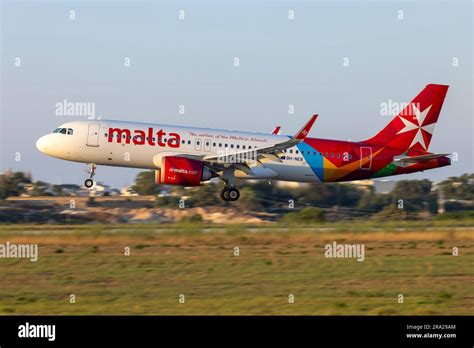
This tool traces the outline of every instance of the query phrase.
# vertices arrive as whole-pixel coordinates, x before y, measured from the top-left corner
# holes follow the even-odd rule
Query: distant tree
[[[240,196],[239,200],[235,202],[231,202],[230,204],[235,205],[239,210],[244,211],[260,211],[262,208],[262,201],[258,197],[256,192],[250,187],[245,187],[240,190]]]
[[[56,195],[60,196],[64,195],[64,193],[62,187],[59,185],[53,185],[52,190]]]
[[[426,179],[421,180],[404,180],[398,181],[391,193],[392,198],[394,202],[402,202],[405,210],[410,211],[419,211],[425,209],[427,203],[429,207],[434,207],[436,203],[436,193],[431,192],[432,182]]]
[[[279,207],[283,204],[287,205],[288,199],[292,198],[291,194],[289,193],[287,189],[279,187],[274,183],[269,184],[269,182],[261,180],[254,182],[250,182],[242,180],[237,186],[241,192],[239,201],[247,194],[252,194],[251,202],[254,207],[261,207],[258,209],[266,208]]]
[[[289,223],[306,223],[323,222],[325,219],[325,214],[323,210],[315,207],[307,207],[297,212],[291,212],[284,215],[282,221]]]
[[[181,193],[181,195],[185,195],[190,197],[187,203],[190,206],[196,207],[197,206],[208,206],[221,205],[221,201],[219,197],[220,186],[212,184],[204,184],[200,186],[196,186]],[[175,192],[179,194],[179,190]]]
[[[405,210],[400,209],[395,205],[394,204],[390,204],[390,205],[385,206],[381,211],[373,215],[374,219],[380,221],[400,220],[401,219],[405,216],[404,211]]]
[[[359,200],[357,205],[357,209],[368,211],[366,212],[374,211],[374,212],[382,210],[386,206],[391,204],[393,200],[392,196],[387,194],[379,194],[375,193],[374,189],[370,188],[369,190],[364,192]]]
[[[31,178],[23,172],[16,172],[6,175],[0,175],[0,198],[5,198],[11,196],[18,196],[22,193],[25,192],[24,185],[31,183]]]
[[[135,184],[131,186],[138,194],[143,195],[153,195],[159,193],[160,189],[160,185],[155,183],[155,175],[154,171],[143,171],[138,174],[135,180]]]
[[[474,200],[474,174],[464,174],[459,177],[450,177],[443,181],[438,184],[438,188],[443,190],[444,194],[447,199],[473,200]]]
[[[203,221],[203,216],[197,213],[192,215],[184,217],[181,221],[183,222],[194,223],[199,223]]]
[[[356,206],[361,196],[360,190],[350,185],[335,183],[315,183],[307,185],[309,186],[294,191],[293,196],[298,202],[318,206],[340,206],[351,207]]]
[[[164,208],[167,207],[177,207],[178,203],[176,197],[168,196],[157,196],[155,201],[156,207]]]
[[[49,184],[45,182],[41,181],[35,181],[37,182],[33,183],[33,188],[31,192],[31,195],[34,196],[42,196],[46,195],[46,192],[49,186]]]

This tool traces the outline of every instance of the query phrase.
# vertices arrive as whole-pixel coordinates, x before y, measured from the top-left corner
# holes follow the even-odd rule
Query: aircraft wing
[[[304,141],[318,116],[319,115],[313,115],[309,121],[292,137],[285,141],[269,146],[258,148],[254,148],[242,151],[226,153],[222,154],[205,156],[202,160],[212,163],[229,164],[242,163],[242,164],[254,161],[260,162],[263,159],[273,160],[281,162],[280,156],[284,153],[281,151],[290,148]]]
[[[395,156],[394,159],[394,164],[398,166],[405,167],[414,164],[419,163],[433,159],[447,156],[450,154],[426,154],[428,155],[412,156],[414,157],[408,156]]]

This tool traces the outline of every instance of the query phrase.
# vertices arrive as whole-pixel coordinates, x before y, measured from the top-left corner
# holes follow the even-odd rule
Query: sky
[[[82,184],[86,176],[86,165],[47,157],[35,149],[36,140],[63,123],[88,117],[56,115],[57,102],[90,102],[95,108],[95,116],[110,119],[263,132],[271,132],[276,125],[281,125],[283,134],[294,134],[315,112],[320,115],[309,136],[320,138],[362,140],[374,135],[394,117],[383,112],[383,104],[408,102],[430,83],[449,84],[450,88],[430,145],[429,151],[458,154],[452,166],[392,179],[428,179],[435,181],[473,171],[473,5],[470,1],[132,1],[11,1],[1,0],[1,99],[0,158],[2,171],[8,169],[30,171],[34,180],[43,180],[57,184],[68,183]],[[139,170],[99,166],[95,179],[116,187],[131,184]]]

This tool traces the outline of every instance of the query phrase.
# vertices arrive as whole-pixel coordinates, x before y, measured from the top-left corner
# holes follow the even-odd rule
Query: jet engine
[[[206,181],[217,175],[213,172],[200,161],[178,156],[167,156],[162,158],[162,164],[160,169],[155,171],[155,183],[160,184],[191,186],[199,186],[202,181]]]

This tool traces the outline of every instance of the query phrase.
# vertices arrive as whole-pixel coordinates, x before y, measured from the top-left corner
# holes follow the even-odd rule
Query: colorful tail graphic
[[[360,143],[371,145],[383,145],[398,148],[404,151],[409,150],[427,151],[430,143],[435,126],[449,86],[443,85],[430,84],[425,87],[422,92],[417,95],[385,128],[373,137]]]

